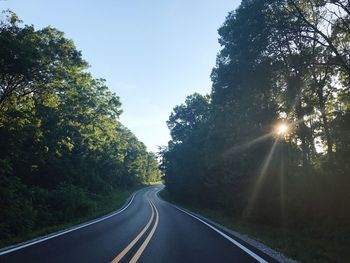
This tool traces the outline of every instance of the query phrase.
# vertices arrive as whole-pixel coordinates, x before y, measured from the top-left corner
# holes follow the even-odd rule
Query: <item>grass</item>
[[[99,201],[96,209],[90,214],[88,216],[77,218],[71,221],[63,223],[63,224],[46,227],[36,231],[30,232],[24,235],[0,240],[0,248],[12,245],[29,240],[42,236],[74,226],[82,223],[88,221],[98,218],[111,212],[123,206],[123,205],[133,192],[145,186],[143,185],[127,190],[124,190],[112,193]]]
[[[250,223],[234,218],[228,216],[224,213],[220,211],[198,207],[192,204],[175,202],[166,190],[162,190],[159,195],[165,200],[177,204],[205,217],[241,234],[245,234],[254,239],[284,254],[288,257],[303,262],[319,263],[326,262],[350,262],[350,254],[349,250],[350,244],[350,236],[343,232],[338,235],[333,239],[320,235],[320,232],[314,231],[310,229],[288,229],[266,225]],[[314,223],[318,224],[321,222],[316,222]]]

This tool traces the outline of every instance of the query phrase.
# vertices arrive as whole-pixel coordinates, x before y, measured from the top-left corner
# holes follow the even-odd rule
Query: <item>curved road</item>
[[[256,249],[239,240],[223,230],[218,228],[205,220],[195,216],[158,198],[157,193],[163,186],[158,185],[142,189],[134,194],[123,208],[113,214],[106,217],[68,231],[31,243],[5,251],[0,251],[0,262],[123,262],[148,262],[152,263],[163,262],[175,263],[202,262],[274,262],[276,261]]]

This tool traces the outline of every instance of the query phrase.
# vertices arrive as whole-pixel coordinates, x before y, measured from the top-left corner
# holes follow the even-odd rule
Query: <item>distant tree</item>
[[[161,174],[159,168],[159,164],[156,153],[151,152],[147,154],[147,158],[146,177],[146,181],[151,182],[159,182],[161,179]]]

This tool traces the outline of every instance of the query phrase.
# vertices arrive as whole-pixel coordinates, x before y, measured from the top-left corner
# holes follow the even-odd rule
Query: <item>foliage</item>
[[[109,91],[103,79],[94,79],[87,71],[87,63],[82,59],[81,52],[76,49],[72,40],[66,39],[64,33],[49,27],[36,31],[33,26],[21,26],[21,22],[14,13],[6,11],[0,25],[0,129],[0,192],[1,200],[0,227],[1,239],[17,236],[45,227],[70,221],[75,218],[87,216],[94,210],[99,199],[112,193],[133,187],[144,182],[158,181],[160,177],[156,155],[148,152],[146,148],[118,119],[122,112],[119,97]]]
[[[221,49],[211,76],[213,84],[210,96],[190,95],[184,105],[176,106],[169,118],[168,125],[172,138],[167,147],[161,149],[162,161],[161,167],[165,174],[165,183],[169,193],[174,199],[199,204],[204,207],[217,209],[232,217],[242,218],[248,222],[298,229],[311,228],[314,236],[333,239],[332,231],[342,225],[345,232],[350,230],[349,197],[348,191],[349,183],[349,115],[350,7],[348,1],[243,0],[237,10],[230,12],[219,30]],[[289,126],[287,132],[281,135],[275,130],[281,122]],[[322,226],[315,226],[314,222],[323,221]]]

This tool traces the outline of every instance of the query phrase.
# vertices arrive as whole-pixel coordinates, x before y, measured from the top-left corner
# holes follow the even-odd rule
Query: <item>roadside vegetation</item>
[[[41,233],[103,214],[117,208],[125,201],[131,190],[144,183],[158,181],[160,177],[156,155],[147,151],[146,146],[118,121],[122,112],[119,97],[108,89],[103,79],[94,79],[88,71],[88,65],[71,40],[65,38],[64,33],[54,28],[48,27],[38,30],[32,26],[24,25],[14,13],[7,11],[1,13],[0,30],[0,193],[0,247]]]
[[[340,242],[348,242],[347,237],[348,233],[339,229],[338,236],[338,240],[326,240],[323,238],[317,238],[312,234],[312,230],[306,228],[295,231],[292,229],[285,228],[264,223],[254,222],[248,221],[240,217],[229,215],[224,211],[213,208],[208,208],[197,203],[187,202],[179,202],[170,195],[165,188],[159,194],[161,198],[169,202],[185,208],[199,215],[201,215],[227,228],[237,232],[262,243],[267,246],[299,262],[309,262],[313,263],[326,262],[347,262],[349,257],[348,252],[349,243],[343,244]]]
[[[144,185],[140,185],[126,190],[120,190],[116,191],[100,196],[98,200],[94,199],[94,208],[90,210],[90,212],[84,215],[73,216],[69,219],[65,220],[60,223],[48,225],[44,225],[30,231],[27,231],[20,235],[16,235],[2,239],[0,241],[0,247],[4,247],[12,245],[46,235],[69,228],[88,221],[98,218],[116,210],[122,207],[131,196],[133,192],[140,188],[144,187]]]
[[[172,138],[167,146],[161,149],[165,185],[171,199],[186,205],[199,208],[205,214],[227,225],[263,240],[296,259],[308,262],[350,262],[350,253],[346,251],[350,244],[350,78],[350,1],[338,0],[307,1],[291,0],[243,0],[238,9],[228,14],[224,23],[218,31],[221,48],[211,75],[213,89],[209,95],[194,94],[187,97],[185,103],[175,107],[167,122]],[[278,242],[285,238],[285,245]]]

